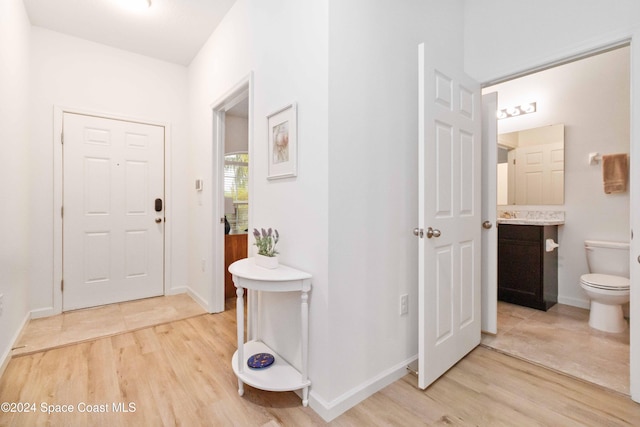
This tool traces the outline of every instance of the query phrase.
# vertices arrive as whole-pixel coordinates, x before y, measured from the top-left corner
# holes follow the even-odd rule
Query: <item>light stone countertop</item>
[[[497,224],[520,225],[534,225],[538,226],[557,225],[563,225],[565,220],[555,219],[538,219],[516,218],[497,218]]]
[[[563,225],[565,221],[564,211],[531,211],[523,210],[513,211],[499,209],[496,224],[526,225],[535,225],[539,226],[556,225]]]

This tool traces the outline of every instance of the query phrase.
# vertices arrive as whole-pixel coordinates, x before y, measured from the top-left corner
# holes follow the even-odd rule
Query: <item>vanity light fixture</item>
[[[499,110],[497,112],[497,118],[502,119],[519,116],[521,115],[533,113],[537,111],[536,101],[531,103],[528,103],[517,106]]]

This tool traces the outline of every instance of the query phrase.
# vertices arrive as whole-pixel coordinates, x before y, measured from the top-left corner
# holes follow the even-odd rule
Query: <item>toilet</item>
[[[585,246],[589,274],[582,275],[579,283],[590,299],[590,313],[589,324],[592,328],[607,332],[616,333],[622,332],[627,328],[627,323],[623,316],[622,305],[629,302],[630,296],[629,265],[629,243],[621,242],[597,241],[587,240]]]

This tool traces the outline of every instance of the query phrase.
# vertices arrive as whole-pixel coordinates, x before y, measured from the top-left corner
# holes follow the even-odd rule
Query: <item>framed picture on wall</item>
[[[268,168],[267,179],[277,179],[297,176],[297,115],[296,104],[292,103],[278,110],[267,116],[268,128]]]

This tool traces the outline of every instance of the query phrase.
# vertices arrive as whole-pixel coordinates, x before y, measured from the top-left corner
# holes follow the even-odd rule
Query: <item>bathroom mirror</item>
[[[553,125],[507,133],[498,135],[497,196],[497,205],[559,205],[564,204],[564,124]]]

